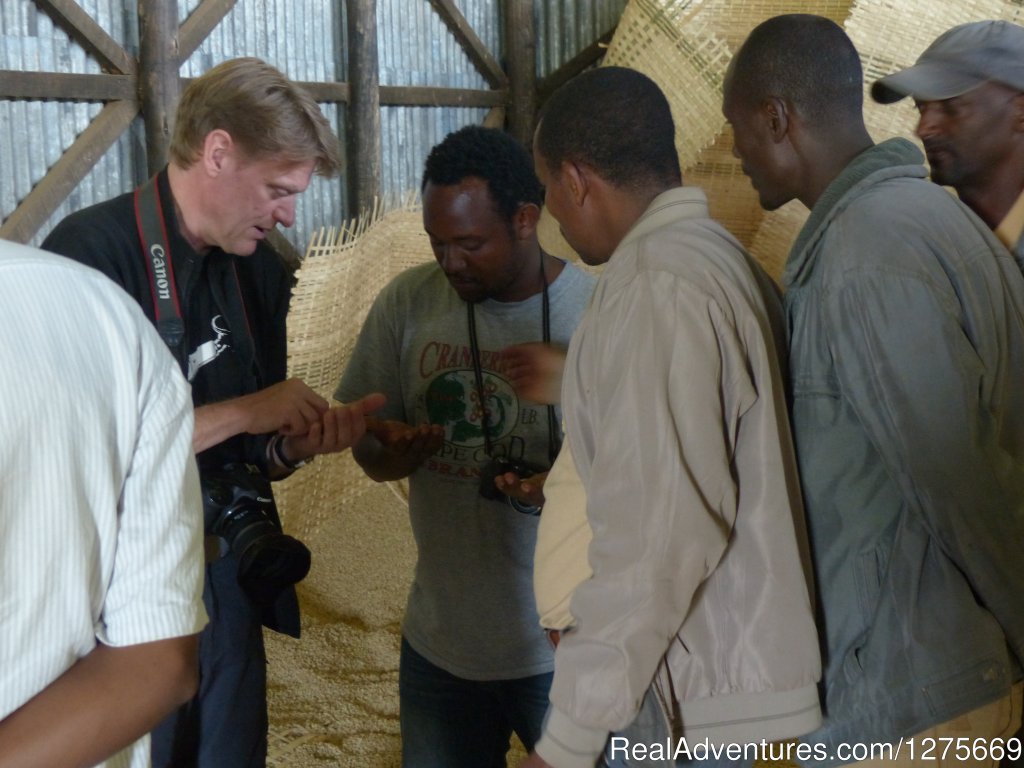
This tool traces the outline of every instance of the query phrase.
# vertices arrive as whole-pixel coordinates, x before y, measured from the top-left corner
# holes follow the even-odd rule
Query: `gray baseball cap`
[[[1008,22],[987,20],[959,25],[942,34],[923,52],[913,66],[878,80],[871,87],[872,99],[883,104],[893,103],[909,95],[920,101],[944,100],[958,96],[988,81],[996,81],[1024,92],[1024,27]]]

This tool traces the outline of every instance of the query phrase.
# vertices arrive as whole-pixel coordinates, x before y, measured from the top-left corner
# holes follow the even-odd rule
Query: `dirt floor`
[[[307,543],[313,552],[313,568],[298,590],[303,609],[303,636],[299,640],[266,632],[269,675],[270,738],[268,767],[273,768],[397,768],[401,765],[397,694],[400,624],[416,554],[404,502],[385,485],[375,485],[349,503],[334,519],[327,521]],[[509,765],[516,765],[523,755],[520,748],[510,756]]]
[[[269,766],[276,768],[334,766],[388,768],[400,766],[397,682],[400,623],[415,557],[405,504],[384,485],[372,487],[321,527],[314,539],[305,541],[314,553],[311,573],[299,587],[303,613],[303,637],[299,640],[267,632],[269,671],[270,745]]]

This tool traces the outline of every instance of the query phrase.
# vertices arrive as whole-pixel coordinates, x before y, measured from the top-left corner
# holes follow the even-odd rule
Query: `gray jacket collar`
[[[815,257],[817,244],[831,223],[859,193],[863,189],[886,179],[898,177],[927,178],[927,172],[923,165],[924,156],[916,146],[906,139],[898,138],[885,141],[866,150],[856,157],[831,183],[814,206],[809,218],[800,232],[787,260],[783,276],[783,284],[786,289],[804,282],[809,278]]]

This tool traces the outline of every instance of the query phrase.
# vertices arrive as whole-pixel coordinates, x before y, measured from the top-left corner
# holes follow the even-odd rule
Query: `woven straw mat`
[[[378,292],[399,272],[433,258],[427,237],[423,230],[420,207],[410,199],[386,214],[381,206],[346,228],[322,230],[314,236],[296,276],[297,281],[288,318],[289,376],[300,378],[323,397],[332,398],[365,317]],[[297,535],[312,535],[321,527],[326,517],[373,485],[347,452],[321,456],[308,467],[277,484],[276,497],[287,529]],[[401,494],[404,484],[391,485]]]

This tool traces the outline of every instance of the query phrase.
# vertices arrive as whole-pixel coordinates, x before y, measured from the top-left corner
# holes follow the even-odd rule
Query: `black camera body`
[[[547,468],[533,463],[499,456],[492,458],[481,470],[479,493],[482,497],[492,500],[500,500],[508,498],[506,494],[499,490],[495,484],[495,478],[509,472],[514,473],[522,479],[547,471]]]
[[[311,563],[310,550],[298,540],[283,533],[269,483],[256,467],[246,464],[229,464],[218,472],[203,472],[201,480],[206,532],[221,537],[238,559],[238,583],[257,604],[265,605],[273,602],[282,590],[302,580],[308,573]]]

